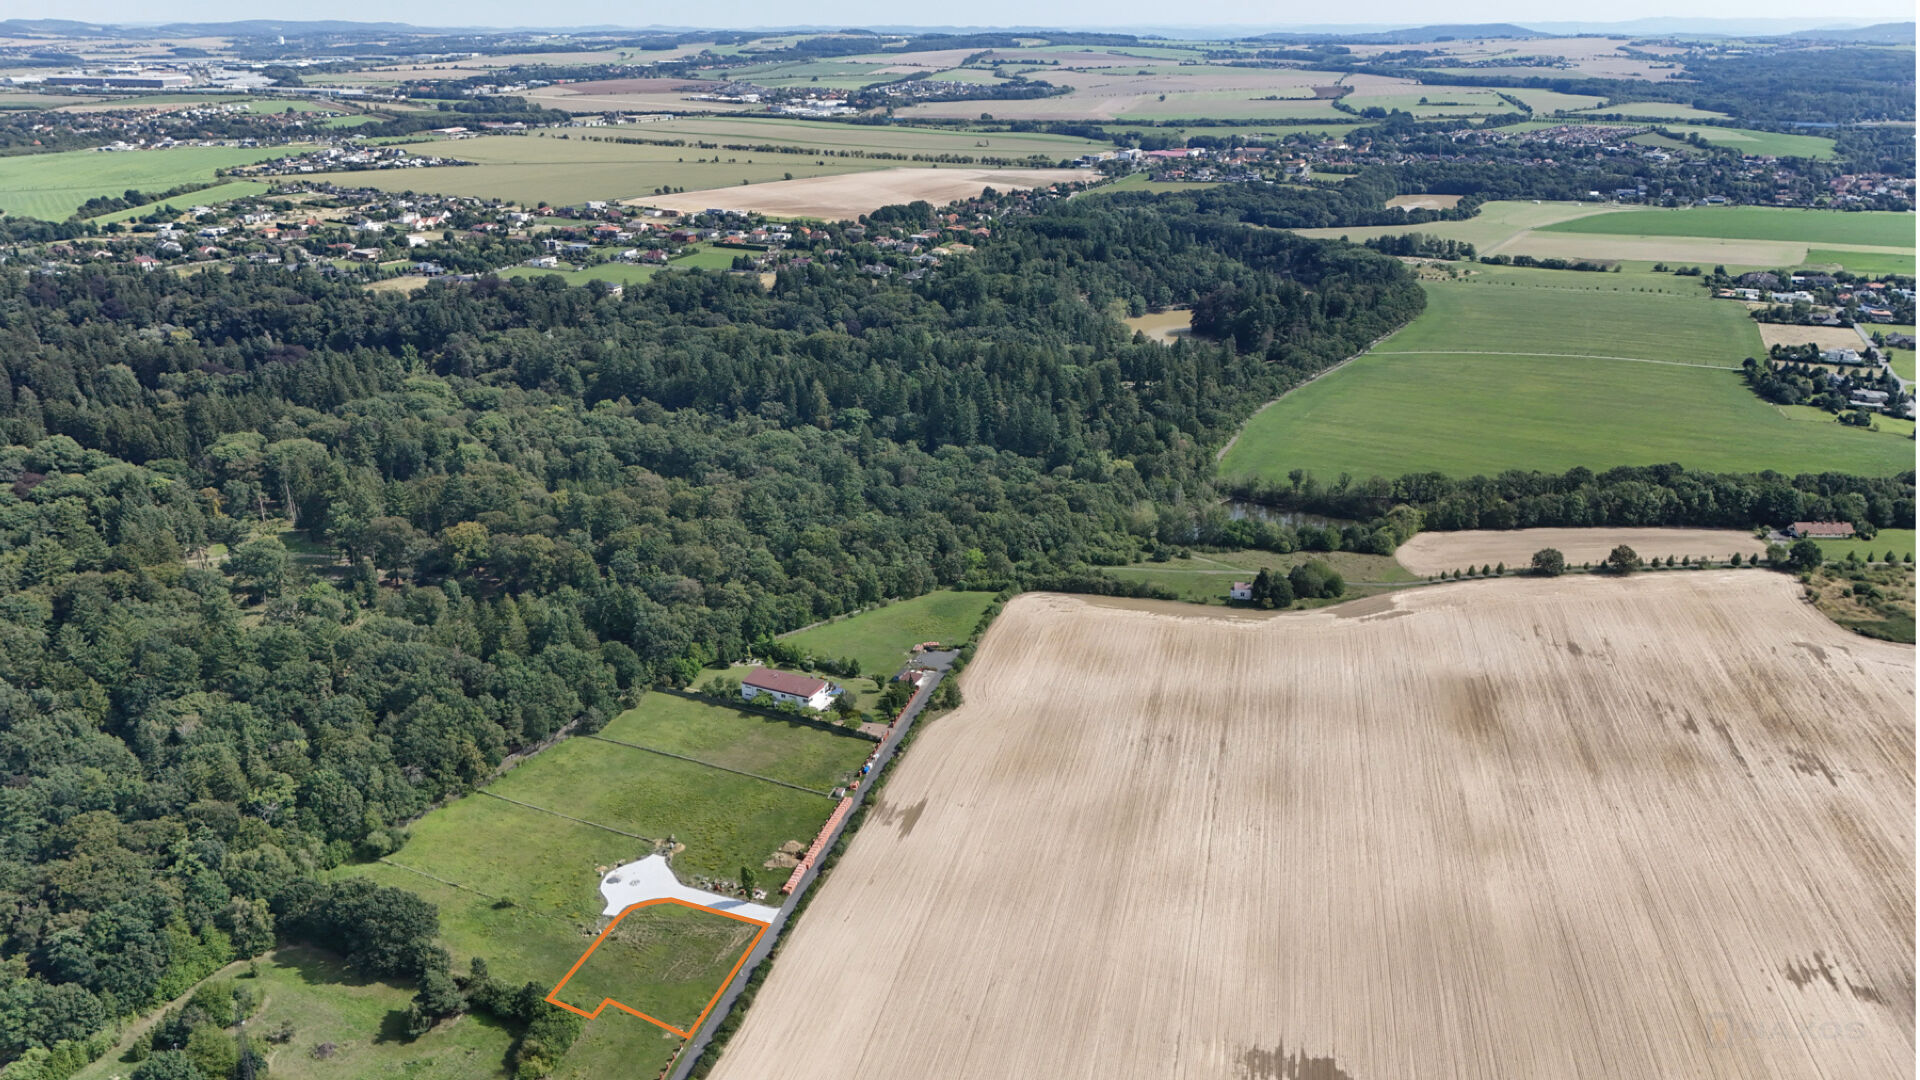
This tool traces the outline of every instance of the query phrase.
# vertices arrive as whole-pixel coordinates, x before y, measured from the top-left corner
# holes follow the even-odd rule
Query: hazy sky
[[[636,26],[690,23],[704,27],[756,27],[802,25],[933,25],[1095,27],[1232,25],[1264,27],[1370,23],[1412,25],[1433,23],[1550,20],[1625,20],[1656,17],[1711,18],[1793,18],[1814,25],[1846,25],[1879,20],[1910,20],[1915,16],[1911,0],[1861,0],[1838,10],[1793,0],[1692,0],[1619,0],[1602,8],[1544,7],[1531,0],[1476,0],[1439,9],[1424,0],[1379,0],[1366,4],[1273,3],[1269,0],[1192,0],[1174,5],[1158,0],[981,0],[949,6],[882,0],[812,0],[806,3],[776,3],[771,0],[709,0],[695,5],[636,4],[619,0],[572,0],[566,3],[529,5],[519,0],[340,0],[324,5],[225,0],[6,0],[0,3],[0,17],[72,19],[127,23],[253,19],[343,19],[448,26],[609,25]]]

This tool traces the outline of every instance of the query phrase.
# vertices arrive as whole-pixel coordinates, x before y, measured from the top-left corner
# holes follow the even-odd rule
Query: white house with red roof
[[[777,702],[791,702],[813,710],[825,710],[831,703],[831,684],[821,679],[763,667],[755,667],[742,679],[741,692],[742,698],[751,702],[765,697]]]

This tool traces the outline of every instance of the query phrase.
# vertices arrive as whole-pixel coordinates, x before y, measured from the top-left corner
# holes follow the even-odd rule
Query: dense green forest
[[[0,1074],[11,1080],[66,1076],[116,1018],[156,1006],[228,960],[288,937],[335,946],[371,975],[417,974],[447,996],[447,958],[419,955],[431,913],[312,885],[317,871],[391,850],[408,819],[489,775],[508,753],[566,730],[594,730],[644,687],[683,684],[704,664],[773,634],[874,601],[951,584],[1053,580],[1188,539],[1211,509],[1211,452],[1254,407],[1413,317],[1424,298],[1396,261],[1361,249],[1233,224],[1175,203],[1081,199],[1001,229],[993,244],[914,285],[815,267],[783,272],[769,290],[749,276],[677,272],[617,296],[547,280],[437,285],[405,298],[278,267],[184,276],[97,269],[0,275],[0,982]],[[1241,348],[1137,341],[1112,314],[1203,298],[1240,324]],[[383,911],[398,922],[375,933],[353,913]],[[162,1038],[152,1049],[167,1069],[181,1051]]]

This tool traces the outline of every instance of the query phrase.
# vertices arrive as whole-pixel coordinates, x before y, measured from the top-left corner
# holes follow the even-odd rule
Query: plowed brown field
[[[1313,1080],[1913,1077],[1914,1073],[1914,649],[1849,636],[1800,601],[1794,579],[1765,572],[1717,571],[1627,578],[1516,579],[1416,590],[1301,615],[1221,617],[1178,605],[1025,595],[1006,606],[964,679],[968,705],[930,724],[795,930],[714,1075],[722,1080],[1081,1078],[1088,1080]]]

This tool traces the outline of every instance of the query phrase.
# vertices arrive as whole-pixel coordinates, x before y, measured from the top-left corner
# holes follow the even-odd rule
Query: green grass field
[[[1550,113],[1563,110],[1578,110],[1600,105],[1603,99],[1590,95],[1568,94],[1546,89],[1514,88],[1501,88],[1500,92],[1523,101],[1538,113]]]
[[[1916,379],[1915,366],[1915,351],[1907,349],[1888,349],[1890,366],[1897,375],[1911,382]],[[1916,333],[1912,325],[1877,325],[1870,328],[1870,332],[1876,330],[1886,333],[1899,333],[1911,336]]]
[[[259,977],[246,977],[247,964],[232,965],[216,977],[233,980],[264,1000],[247,1026],[278,1080],[359,1080],[366,1077],[404,1077],[422,1080],[494,1080],[508,1076],[505,1064],[513,1033],[485,1016],[467,1015],[440,1025],[415,1040],[405,1036],[406,1015],[414,989],[365,979],[350,972],[337,957],[305,947],[284,947],[258,961]],[[110,1080],[128,1075],[134,1067],[123,1055],[145,1023],[131,1025],[119,1046],[75,1075],[78,1080]],[[266,1042],[261,1036],[278,1028],[283,1020],[292,1022],[295,1036],[284,1046]],[[325,1058],[314,1058],[313,1049],[326,1042],[335,1049]],[[455,966],[464,972],[464,957]]]
[[[240,199],[264,195],[273,186],[263,181],[240,180],[227,182],[181,196],[164,200],[159,203],[130,208],[91,218],[86,220],[98,225],[135,220],[163,210],[170,205],[182,216],[193,206],[211,206]]]
[[[521,204],[573,205],[592,199],[618,199],[650,195],[663,186],[695,190],[796,178],[850,173],[912,164],[841,158],[814,159],[802,155],[595,142],[584,139],[530,136],[485,136],[437,144],[434,151],[475,165],[339,174],[315,174],[309,179],[398,191],[415,191],[502,199]]]
[[[455,802],[416,823],[412,840],[391,858],[405,865],[460,883],[512,883],[513,893],[535,909],[560,914],[599,906],[590,870],[596,865],[625,861],[652,850],[645,841],[583,825],[517,804],[522,803],[654,840],[675,839],[686,847],[673,861],[683,879],[695,874],[733,878],[742,864],[758,866],[789,840],[810,841],[833,807],[827,798],[610,743],[571,739],[539,754],[536,763],[512,770],[485,791],[519,803],[477,795]],[[819,731],[823,740],[842,737]]]
[[[784,642],[810,651],[816,656],[834,658],[852,657],[860,662],[862,670],[890,675],[908,660],[911,646],[928,640],[954,644],[966,640],[994,598],[993,593],[940,591],[891,604],[783,637]]]
[[[1037,155],[1056,160],[1112,147],[1108,143],[1068,136],[1018,132],[982,132],[901,125],[883,126],[765,118],[700,116],[652,122],[632,129],[637,138],[676,138],[725,144],[780,145],[839,152],[911,154],[951,154],[1016,159]]]
[[[1916,553],[1916,531],[1911,529],[1881,529],[1872,540],[1822,540],[1817,542],[1828,560],[1843,560],[1852,552],[1867,561],[1883,561],[1890,550],[1897,560]]]
[[[90,197],[119,194],[129,188],[157,192],[187,183],[213,180],[216,169],[251,163],[296,152],[284,147],[239,148],[217,147],[183,147],[166,149],[113,152],[86,150],[46,154],[0,157],[0,209],[11,215],[63,221]]]
[[[556,995],[562,1002],[591,1013],[609,998],[681,1029],[689,1031],[761,927],[721,915],[670,904],[657,904],[626,914]],[[591,1023],[629,1019],[610,1005]]]
[[[550,988],[574,964],[601,929],[598,868],[639,858],[654,850],[648,839],[672,838],[685,847],[673,857],[676,873],[691,885],[697,875],[735,880],[743,864],[774,885],[782,872],[762,865],[784,842],[808,843],[831,812],[832,799],[605,741],[575,737],[541,752],[485,789],[517,803],[479,793],[454,801],[415,822],[404,845],[382,862],[355,864],[336,871],[415,891],[440,907],[442,943],[462,967],[470,956],[484,956],[496,977],[514,984],[532,980]],[[824,784],[857,765],[872,748],[871,742],[656,693],[610,724],[604,735],[799,783]],[[709,931],[696,929],[680,954],[664,939],[671,921],[659,919],[622,965],[620,1001],[651,1015],[691,1020],[738,952],[707,977],[717,955]],[[640,1020],[610,1010],[591,1023],[558,1075],[584,1080],[612,1075],[654,1075],[680,1041]],[[671,955],[671,963],[646,960]]]
[[[1411,225],[1324,228],[1296,230],[1302,235],[1323,238],[1346,238],[1355,243],[1379,236],[1419,232],[1473,243],[1482,253],[1525,232],[1562,222],[1598,215],[1624,213],[1601,204],[1559,202],[1496,201],[1483,204],[1472,218]]]
[[[1250,580],[1262,567],[1283,573],[1300,564],[1317,559],[1326,562],[1348,582],[1350,593],[1358,595],[1420,580],[1391,557],[1344,552],[1297,552],[1285,554],[1259,551],[1236,551],[1216,553],[1199,553],[1161,563],[1143,562],[1124,567],[1109,567],[1102,570],[1124,581],[1149,583],[1170,590],[1184,600],[1199,603],[1223,603],[1231,582]]]
[[[1841,249],[1809,248],[1802,264],[1809,267],[1839,267],[1855,273],[1873,276],[1896,275],[1915,277],[1916,261],[1914,254],[1897,254],[1881,252],[1867,252]]]
[[[1137,172],[1091,190],[1096,193],[1118,193],[1132,191],[1143,191],[1155,193],[1163,193],[1198,190],[1219,186],[1217,182],[1152,181],[1146,172]]]
[[[1869,245],[1890,247],[1913,246],[1915,231],[1915,214],[1894,212],[1853,212],[1762,207],[1699,207],[1675,210],[1652,209],[1584,217],[1537,226],[1542,232],[1764,240],[1827,244]]]
[[[1819,136],[1781,133],[1715,126],[1679,125],[1664,125],[1666,129],[1680,135],[1696,134],[1712,145],[1729,148],[1749,156],[1798,157],[1827,160],[1837,156],[1833,139]]]
[[[837,735],[756,712],[732,709],[662,693],[645,695],[636,707],[620,714],[599,734],[608,739],[661,750],[819,790],[828,790],[845,782],[873,749],[873,742],[851,735]]]
[[[1676,103],[1660,102],[1626,102],[1612,105],[1600,105],[1581,111],[1592,116],[1618,115],[1628,118],[1664,120],[1697,120],[1726,119],[1725,114]],[[1568,117],[1567,120],[1577,120],[1583,117]]]
[[[1365,357],[1294,392],[1252,419],[1220,463],[1223,475],[1277,478],[1298,467],[1329,478],[1346,471],[1358,477],[1435,470],[1455,475],[1676,462],[1713,471],[1842,471],[1885,476],[1912,467],[1912,444],[1891,433],[1795,422],[1747,390],[1733,369],[1761,348],[1758,333],[1738,308],[1694,296],[1632,291],[1636,276],[1507,270],[1463,282],[1428,282],[1429,307],[1418,319]]]
[[[1668,122],[1669,118],[1644,112],[1636,114],[1640,119],[1607,120],[1601,118],[1618,110],[1605,107],[1588,111],[1593,115],[1569,115],[1540,120],[1527,121],[1505,126],[1500,130],[1509,131],[1540,130],[1572,123],[1585,123],[1594,126],[1619,126],[1634,127],[1654,124],[1681,137],[1695,132],[1709,144],[1736,150],[1748,156],[1801,157],[1825,160],[1835,157],[1835,144],[1831,138],[1812,135],[1786,134],[1720,126],[1677,124]],[[1666,141],[1653,136],[1634,140],[1645,144],[1684,149],[1689,145],[1682,141]],[[1700,118],[1686,114],[1698,112],[1683,106],[1660,107],[1660,111],[1679,110],[1671,119]]]

